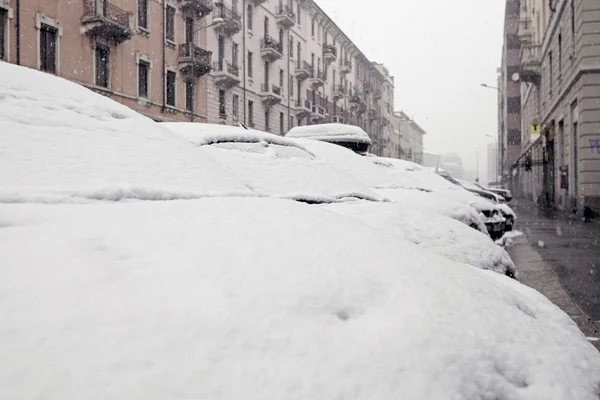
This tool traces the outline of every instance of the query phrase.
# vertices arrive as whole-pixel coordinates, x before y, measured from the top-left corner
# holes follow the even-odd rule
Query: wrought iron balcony
[[[374,121],[378,119],[377,113],[376,110],[371,109],[371,110],[368,111],[368,116],[370,121]]]
[[[133,35],[131,27],[131,14],[111,4],[107,0],[103,2],[99,2],[95,0],[84,0],[84,12],[82,20],[85,33],[91,37],[97,37],[114,42],[118,44],[130,39]]]
[[[312,111],[311,104],[309,101],[304,101],[301,99],[296,99],[295,103],[293,108],[297,118],[303,118],[308,116],[311,115]]]
[[[303,81],[313,75],[313,67],[307,62],[299,60],[297,60],[295,69],[294,74],[295,72],[295,76],[298,80]]]
[[[346,123],[346,119],[344,115],[341,114],[337,114],[333,116],[332,122],[335,123],[345,124]]]
[[[358,90],[354,90],[350,96],[349,98],[349,102],[350,106],[354,112],[362,113],[365,109],[365,104],[362,93]]]
[[[310,86],[314,88],[324,86],[325,82],[325,73],[318,69],[317,70],[313,70],[313,73],[311,78],[310,79]]]
[[[180,0],[182,10],[188,12],[194,13],[197,17],[201,18],[211,13],[213,9],[213,0]]]
[[[520,56],[521,60],[520,69],[520,80],[523,82],[530,82],[535,84],[539,84],[541,76],[541,59],[540,55],[541,46],[538,44],[528,44],[522,46]]]
[[[214,3],[213,16],[213,20],[214,28],[216,31],[229,36],[233,35],[237,33],[241,30],[242,26],[242,20],[241,15],[236,11],[231,9],[226,6],[221,2]]]
[[[240,83],[239,68],[238,66],[228,62],[223,61],[215,61],[213,64],[213,69],[212,73],[214,77],[214,81],[217,86],[225,88],[230,88],[239,84]]]
[[[324,44],[323,47],[323,53],[324,61],[328,63],[335,62],[337,59],[337,49],[334,45],[330,44]]]
[[[381,89],[378,88],[374,90],[373,94],[373,98],[376,100],[377,100],[381,99],[382,95],[382,93]]]
[[[276,16],[277,23],[282,27],[288,29],[294,26],[296,20],[296,16],[292,8],[286,5],[285,6],[281,5],[283,6],[278,6]]]
[[[517,35],[520,41],[524,43],[530,43],[533,37],[533,27],[531,19],[527,18],[520,18],[518,24]]]
[[[275,85],[265,84],[261,84],[261,96],[263,104],[269,106],[277,104],[282,101],[282,92],[281,87]]]
[[[325,107],[315,103],[312,103],[311,108],[311,119],[315,122],[321,122],[325,120],[326,116],[326,112]]]
[[[382,115],[379,119],[379,121],[380,125],[384,127],[388,125],[389,123],[389,119],[387,117],[383,116]]]
[[[347,60],[345,60],[341,62],[340,71],[343,74],[347,74],[352,72],[352,65],[351,61]]]
[[[185,74],[191,74],[197,77],[203,76],[211,71],[211,64],[212,52],[203,49],[192,43],[188,43],[179,45],[179,55],[178,62],[180,71]]]
[[[333,85],[332,90],[331,96],[334,101],[338,100],[344,97],[346,91],[345,90],[345,86],[337,84],[339,85]]]
[[[266,36],[261,39],[261,53],[262,57],[271,62],[283,58],[283,51],[282,44],[277,41],[270,36]]]
[[[256,7],[261,5],[267,1],[268,0],[250,0],[250,3],[254,6]]]

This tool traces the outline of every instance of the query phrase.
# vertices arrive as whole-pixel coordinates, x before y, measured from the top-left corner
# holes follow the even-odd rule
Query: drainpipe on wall
[[[288,48],[287,78],[288,84],[287,108],[288,120],[287,119],[288,131],[290,127],[291,111],[291,96],[290,96],[293,84],[292,79],[290,79],[291,75],[291,71],[290,64],[292,62],[291,57],[291,53],[292,49]],[[290,47],[290,28],[287,31],[287,46]]]
[[[247,9],[246,0],[242,0],[242,19],[243,25],[242,23],[243,35],[242,34],[243,41],[242,46],[243,78],[243,121],[244,125],[247,125],[246,116],[246,109],[247,105],[246,92],[247,78],[246,65],[247,63],[246,58],[247,54],[246,43],[246,36],[247,32],[246,29],[246,25]]]
[[[166,76],[166,0],[163,0],[162,5],[162,37],[163,35],[162,44],[162,75],[161,79],[162,85],[162,105],[161,112],[165,113],[166,107],[166,82],[165,84]]]
[[[21,34],[20,30],[21,26],[20,21],[21,17],[20,8],[20,0],[16,0],[16,26],[15,24],[16,32],[16,63],[17,65],[21,65],[20,56],[20,44]]]

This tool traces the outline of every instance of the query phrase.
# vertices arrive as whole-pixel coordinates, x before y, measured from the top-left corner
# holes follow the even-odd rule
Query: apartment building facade
[[[583,213],[586,208],[600,213],[600,106],[600,34],[600,8],[595,0],[561,0],[528,4],[532,8],[521,8],[521,19],[535,21],[535,14],[541,19],[531,25],[531,32],[521,28],[520,36],[522,44],[520,77],[524,96],[523,135],[530,138],[528,145],[523,147],[520,158],[512,167],[513,174],[518,177],[524,195],[551,207]]]
[[[518,158],[521,152],[521,85],[519,81],[520,59],[521,46],[517,35],[520,11],[520,0],[506,0],[504,23],[504,39],[502,51],[501,64],[499,71],[499,103],[498,107],[499,119],[499,132],[498,136],[499,158],[503,183],[512,189],[516,188],[515,178],[509,175],[510,167]]]
[[[401,111],[395,111],[393,117],[393,123],[394,131],[400,137],[394,142],[399,144],[398,154],[396,157],[417,163],[423,164],[424,158],[424,150],[423,139],[426,132],[412,119],[405,113]]]
[[[207,32],[207,47],[213,51],[213,68],[207,79],[207,112],[209,122],[231,124],[239,121],[248,126],[282,135],[294,126],[326,122],[348,123],[361,126],[373,140],[372,152],[383,155],[390,143],[394,96],[393,78],[383,65],[371,62],[312,0],[225,0],[217,6],[210,17],[212,21]]]
[[[203,94],[206,89],[205,74],[209,72],[212,54],[205,47],[206,38],[202,30],[196,30],[213,8],[212,2],[205,0],[177,0],[164,2],[155,0],[81,0],[75,1],[39,0],[0,0],[0,59],[61,76],[108,96],[156,120],[165,121],[206,121],[206,98]]]

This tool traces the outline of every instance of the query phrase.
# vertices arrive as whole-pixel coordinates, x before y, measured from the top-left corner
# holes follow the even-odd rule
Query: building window
[[[167,71],[166,82],[166,99],[167,105],[175,107],[176,105],[176,73],[173,71]]]
[[[248,77],[252,78],[253,76],[253,53],[250,51],[248,51],[247,62],[247,71]]]
[[[294,40],[292,36],[290,36],[289,41],[289,52],[290,57],[294,57]]]
[[[571,0],[570,9],[571,7],[571,24],[572,46],[574,49],[575,45],[575,7],[574,0]]]
[[[98,86],[108,88],[109,76],[109,48],[104,46],[96,45],[95,50],[95,85]]]
[[[226,106],[225,101],[226,103],[226,97],[225,90],[221,89],[220,91],[219,89],[219,118],[224,119],[226,119]]]
[[[0,9],[0,60],[4,60],[6,57],[6,47],[7,49],[6,31],[5,33],[7,22],[7,13],[5,9]]]
[[[251,31],[253,30],[253,9],[252,5],[248,5],[247,8],[247,22],[248,30]]]
[[[289,93],[290,97],[293,97],[294,95],[294,79],[293,75],[290,75],[289,78]]]
[[[185,84],[186,107],[186,111],[187,110],[191,112],[194,110],[194,85],[192,81],[186,81]]]
[[[313,17],[311,20],[311,35],[314,39],[315,33],[315,20]]]
[[[236,94],[234,94],[232,98],[232,111],[233,115],[237,120],[239,117],[239,96]]]
[[[300,25],[301,25],[301,7],[299,3],[297,5],[297,11],[296,15],[297,19],[297,24]]]
[[[290,124],[289,129],[292,129],[295,125],[295,123],[294,116],[290,116]]]
[[[559,33],[558,38],[558,73],[559,77],[561,76],[562,72],[562,33]]]
[[[254,102],[250,100],[249,102],[248,100],[248,120],[250,127],[254,127],[255,126],[254,121],[254,106],[253,108]]]
[[[148,28],[148,0],[138,0],[138,27],[147,30]]]
[[[148,98],[149,76],[150,65],[148,62],[140,60],[138,64],[138,97]]]
[[[267,109],[265,109],[265,131],[267,131],[267,133],[270,129],[270,111],[267,107]]]
[[[167,6],[166,13],[166,39],[172,42],[176,41],[175,40],[175,16],[176,12],[175,8],[171,6]]]
[[[285,133],[284,130],[284,113],[282,112],[280,112],[279,119],[280,130],[280,134],[283,135]]]
[[[238,66],[238,59],[239,47],[238,43],[233,42],[232,45],[232,63],[234,66]]]
[[[549,78],[548,82],[549,88],[549,93],[552,94],[552,90],[553,84],[552,86],[553,76],[553,57],[552,52],[549,52],[548,54],[549,74]]]
[[[57,29],[47,25],[42,24],[40,30],[40,70],[54,74],[56,73],[57,39]]]
[[[284,70],[282,69],[280,69],[279,74],[279,84],[280,88],[283,88],[284,84]]]

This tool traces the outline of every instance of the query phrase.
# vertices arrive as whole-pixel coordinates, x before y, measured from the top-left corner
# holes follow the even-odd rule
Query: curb
[[[512,245],[506,249],[517,267],[520,282],[540,292],[561,309],[574,321],[585,335],[589,338],[600,338],[600,326],[589,318],[579,307],[566,291],[560,282],[558,276],[548,263],[546,263],[540,255],[530,244],[524,235],[512,239]],[[600,341],[590,341],[590,343],[600,351]]]

